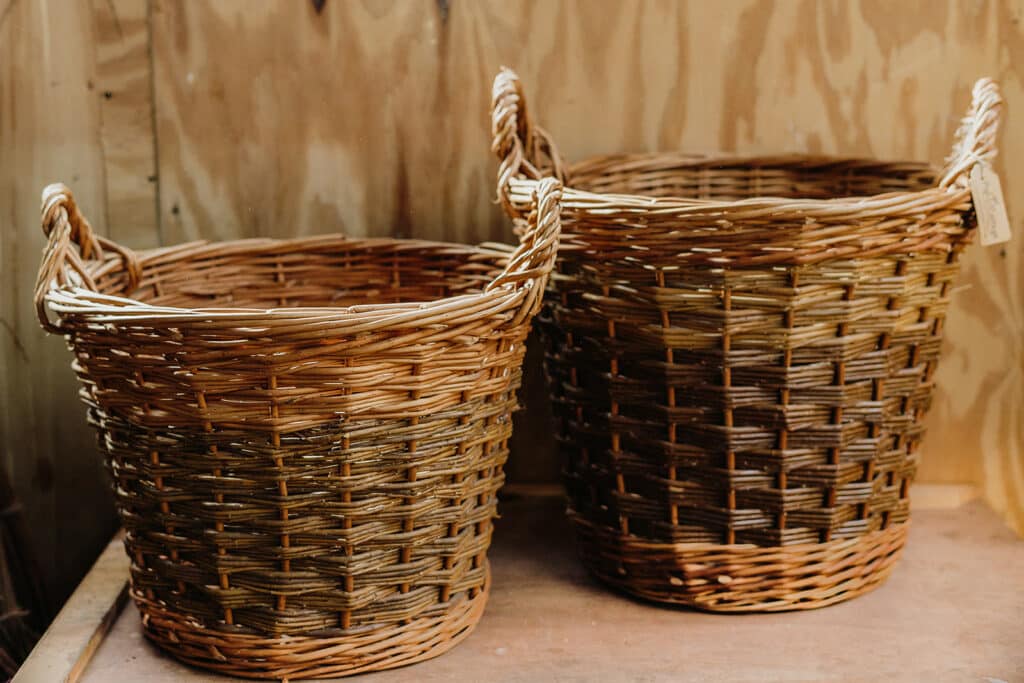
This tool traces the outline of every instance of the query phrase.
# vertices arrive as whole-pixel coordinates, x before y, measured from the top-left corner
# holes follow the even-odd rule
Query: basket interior
[[[577,189],[594,193],[639,195],[662,198],[669,197],[734,201],[758,197],[825,199],[920,191],[934,186],[937,171],[928,164],[915,162],[887,162],[872,160],[793,156],[769,158],[701,157],[674,155],[622,155],[597,158],[574,165],[569,171],[568,184]]]
[[[394,240],[350,240],[340,237],[333,240],[245,241],[203,245],[193,249],[157,250],[140,254],[144,274],[140,286],[129,294],[125,294],[126,278],[119,267],[97,282],[101,291],[155,305],[188,308],[233,308],[342,307],[371,304],[421,302],[482,291],[503,267],[507,255],[486,249],[441,243]]]

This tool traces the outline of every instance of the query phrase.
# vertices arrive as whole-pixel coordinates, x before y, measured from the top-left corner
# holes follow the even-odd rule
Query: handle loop
[[[41,220],[42,230],[48,241],[44,250],[34,292],[35,304],[40,324],[47,332],[62,333],[62,329],[48,318],[46,307],[46,295],[54,288],[73,286],[81,286],[97,292],[96,284],[85,267],[84,259],[101,260],[106,259],[105,250],[118,254],[128,275],[128,292],[135,290],[141,279],[141,268],[133,251],[105,238],[95,235],[89,222],[80,212],[70,190],[64,184],[56,183],[46,187],[42,194]]]
[[[979,162],[990,161],[997,153],[995,142],[1000,123],[1004,102],[997,84],[991,78],[981,78],[974,84],[971,104],[956,133],[952,152],[945,165],[939,183],[940,187],[947,188],[954,185],[966,186],[968,177],[973,167]]]
[[[559,181],[549,177],[540,181],[534,193],[532,208],[527,219],[527,227],[520,237],[520,244],[511,255],[503,271],[485,287],[485,292],[507,284],[517,284],[529,281],[535,283],[528,291],[526,299],[511,324],[518,324],[537,313],[541,306],[546,279],[554,266],[558,250],[561,227],[561,206],[562,185]]]
[[[553,175],[564,184],[565,180],[564,164],[556,147],[546,131],[531,124],[519,77],[510,68],[502,67],[495,79],[492,90],[492,114],[491,118],[492,150],[500,160],[497,178],[497,198],[510,216],[522,216],[520,209],[511,200],[509,185],[516,176],[523,176],[536,180],[547,175]]]

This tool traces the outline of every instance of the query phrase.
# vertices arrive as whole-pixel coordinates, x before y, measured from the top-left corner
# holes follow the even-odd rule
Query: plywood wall
[[[320,12],[308,1],[232,0],[213,3],[166,0],[0,0],[0,400],[0,450],[33,519],[51,581],[64,581],[78,572],[111,525],[108,497],[61,343],[41,335],[28,299],[43,240],[36,223],[38,190],[56,178],[71,184],[97,228],[137,249],[197,238],[304,235],[333,231],[474,241],[509,238],[508,228],[493,200],[494,166],[489,149],[487,114],[491,79],[501,63],[515,67],[523,78],[536,119],[551,131],[568,159],[624,150],[771,151],[860,154],[942,161],[975,79],[988,74],[1002,82],[1009,109],[1000,162],[1015,231],[1024,231],[1024,1],[976,2],[949,0],[659,2],[462,0],[326,1]],[[1024,530],[1024,239],[1004,246],[971,251],[954,304],[921,476],[928,481],[976,483],[1018,529]],[[521,481],[553,480],[558,466],[543,418],[542,391],[534,376],[527,389],[534,411],[520,426],[510,473]]]
[[[86,3],[17,0],[0,4],[0,402],[0,453],[24,508],[47,584],[59,600],[74,586],[69,583],[79,575],[115,528],[106,475],[94,449],[94,437],[76,397],[77,383],[69,368],[69,355],[62,340],[41,334],[31,296],[43,244],[39,223],[39,193],[44,184],[62,176],[73,185],[100,230],[107,231],[104,157],[101,146],[101,108],[96,87],[95,42],[91,13]]]

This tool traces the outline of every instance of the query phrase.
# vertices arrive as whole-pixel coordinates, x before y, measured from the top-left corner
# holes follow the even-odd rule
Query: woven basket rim
[[[83,287],[52,289],[45,296],[50,309],[62,315],[88,316],[96,323],[116,322],[172,324],[200,319],[228,323],[258,323],[260,319],[325,323],[370,323],[394,317],[397,325],[401,318],[432,311],[442,311],[454,306],[460,308],[480,302],[516,303],[518,290],[511,284],[504,284],[491,290],[433,299],[359,304],[347,306],[300,306],[273,308],[233,306],[211,307],[180,307],[155,305],[133,298],[98,293]],[[474,246],[455,243],[393,238],[355,238],[340,234],[293,239],[254,238],[224,241],[198,241],[134,252],[143,266],[157,258],[187,261],[199,260],[225,248],[237,249],[240,255],[264,255],[280,253],[310,253],[308,246],[318,246],[322,249],[334,245],[356,246],[355,251],[398,245],[414,251],[418,248],[441,248],[453,254],[507,259],[514,247],[507,244],[507,251],[498,250],[496,242]],[[102,262],[95,262],[93,278],[120,272],[125,267],[119,258],[111,254]]]
[[[970,188],[959,179],[951,186],[850,198],[800,199],[761,197],[733,201],[685,199],[588,192],[564,185],[562,205],[564,224],[561,253],[593,259],[661,268],[698,264],[718,267],[731,266],[797,265],[897,253],[914,253],[950,249],[951,237],[940,230],[922,231],[915,229],[919,218],[926,215],[963,216],[972,209]],[[510,179],[506,186],[509,206],[522,207],[534,193],[539,181],[520,176]],[[836,228],[843,233],[824,243],[822,235]],[[961,222],[959,232],[967,233],[973,225]]]
[[[589,166],[616,163],[636,163],[646,170],[662,167],[670,168],[691,167],[752,167],[783,168],[799,166],[815,169],[824,167],[845,166],[865,168],[885,167],[909,171],[931,171],[936,177],[942,171],[939,167],[928,161],[895,158],[882,158],[859,155],[829,154],[792,152],[774,153],[744,153],[711,151],[707,153],[675,151],[629,152],[591,155],[581,160],[570,163],[566,170],[570,179],[587,170]]]
[[[740,211],[744,215],[736,219],[752,218],[751,212],[760,208],[773,210],[773,217],[780,212],[797,212],[802,216],[827,215],[828,219],[845,218],[851,214],[836,213],[840,205],[854,205],[856,216],[870,215],[873,200],[879,200],[886,215],[895,215],[892,199],[899,197],[909,200],[940,189],[945,196],[954,192],[954,188],[945,189],[935,186],[923,189],[860,195],[853,194],[824,198],[784,197],[768,194],[737,200],[718,200],[668,196],[654,197],[640,194],[596,192],[575,187],[574,179],[596,167],[611,165],[630,165],[635,172],[662,169],[706,168],[711,170],[727,168],[775,168],[782,169],[803,167],[809,170],[832,169],[846,167],[850,169],[886,169],[894,173],[928,171],[933,177],[933,182],[940,177],[941,169],[928,161],[876,158],[863,156],[792,153],[766,154],[653,152],[649,153],[619,153],[592,156],[568,165],[564,205],[571,196],[588,203],[580,208],[598,209],[592,203],[595,196],[605,198],[620,208],[633,204],[661,209],[674,209],[677,216],[705,217],[712,214]]]
[[[573,174],[586,166],[611,159],[626,161],[672,156],[682,161],[694,162],[689,154],[676,155],[656,154],[630,154],[593,157],[569,165],[567,181],[563,190],[562,210],[600,215],[611,210],[639,214],[656,214],[664,219],[684,219],[746,221],[767,218],[777,220],[790,216],[802,221],[812,220],[819,223],[847,222],[851,219],[915,214],[938,210],[961,210],[970,199],[970,192],[965,180],[944,188],[937,186],[915,191],[901,191],[870,195],[854,195],[829,198],[790,198],[767,195],[737,200],[700,199],[679,197],[656,197],[638,194],[595,192],[577,188],[572,183]],[[540,181],[520,176],[509,181],[509,197],[516,203],[526,203]],[[833,157],[834,165],[852,162],[873,166],[911,164],[920,169],[934,169],[933,165],[926,162],[888,162],[884,160],[861,157]],[[783,154],[760,157],[710,157],[702,163],[692,163],[693,166],[713,166],[712,160],[748,161],[752,166],[765,160],[781,159]],[[816,161],[822,157],[805,157]],[[800,155],[787,155],[796,158]]]
[[[509,216],[522,216],[528,199],[542,177],[551,175],[563,181],[563,212],[591,217],[614,217],[627,224],[633,215],[645,219],[631,223],[630,230],[643,232],[646,222],[659,223],[696,219],[706,222],[798,221],[831,224],[954,210],[963,211],[970,209],[969,171],[977,162],[990,162],[996,155],[995,139],[1003,105],[998,86],[989,78],[979,79],[972,90],[972,102],[955,135],[952,150],[942,169],[935,175],[933,188],[850,197],[812,198],[755,197],[731,201],[588,192],[573,186],[573,172],[610,158],[602,155],[571,164],[563,160],[548,131],[534,123],[518,76],[513,70],[503,67],[495,78],[492,90],[492,150],[499,159],[497,195]],[[612,159],[649,163],[657,159],[678,166],[687,162],[707,165],[710,159],[729,159],[732,166],[744,159],[761,163],[786,159],[816,162],[831,159],[833,163],[852,163],[876,165],[913,163],[858,157],[788,154],[746,155],[670,153],[610,155]],[[922,162],[916,168],[927,168]]]
[[[353,237],[338,233],[291,239],[283,238],[248,238],[236,240],[201,240],[142,250],[134,252],[143,266],[151,265],[158,260],[162,263],[197,261],[215,254],[224,255],[226,250],[237,250],[239,255],[256,256],[311,253],[315,251],[326,251],[339,245],[347,245],[349,252],[370,251],[384,247],[397,246],[412,253],[419,249],[441,249],[453,255],[507,260],[515,246],[496,243],[469,245],[451,242],[399,238]],[[122,304],[140,313],[146,311],[175,316],[195,314],[225,318],[235,316],[248,317],[255,313],[288,318],[298,313],[305,319],[310,312],[323,312],[334,317],[378,311],[394,313],[456,299],[472,299],[482,297],[485,292],[429,299],[360,304],[347,306],[294,306],[275,308],[236,306],[202,307],[179,307],[154,305],[135,298],[101,294],[80,287],[50,290],[47,300],[66,301],[61,292],[70,293],[87,305],[94,302],[97,306]],[[108,254],[104,261],[90,264],[94,278],[116,274],[123,270],[123,263],[116,255]],[[507,284],[500,291],[511,292]]]
[[[523,306],[538,302],[558,245],[560,184],[550,178],[538,187],[531,199],[539,209],[528,220],[520,223],[520,245],[487,242],[475,245],[430,240],[387,237],[353,237],[338,233],[289,239],[255,238],[225,241],[202,240],[136,252],[94,234],[65,186],[52,184],[43,192],[43,228],[50,239],[36,288],[37,309],[44,328],[57,331],[46,319],[45,308],[62,316],[79,317],[98,324],[119,322],[156,327],[187,323],[192,328],[256,326],[273,322],[277,334],[287,335],[300,325],[308,335],[313,327],[333,333],[353,334],[407,327],[452,326],[490,318],[496,327],[524,315]],[[128,294],[137,286],[145,266],[176,261],[191,262],[215,255],[254,256],[323,251],[342,246],[352,253],[391,247],[413,254],[418,250],[464,257],[467,263],[490,260],[495,272],[490,282],[482,282],[480,291],[433,299],[392,302],[374,302],[345,306],[303,306],[272,308],[244,307],[180,307],[156,305],[128,297],[99,292],[95,283],[104,277],[128,276]],[[78,244],[81,257],[73,252],[69,244]]]

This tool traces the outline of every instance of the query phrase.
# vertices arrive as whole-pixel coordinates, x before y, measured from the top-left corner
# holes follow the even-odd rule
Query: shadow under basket
[[[968,178],[973,166],[991,161],[1002,102],[994,82],[979,80],[950,159],[941,171],[922,163],[796,156],[745,158],[672,154],[608,156],[570,165],[563,162],[547,133],[532,124],[517,76],[504,69],[494,81],[492,147],[499,158],[498,195],[510,216],[523,216],[540,177],[552,174],[564,182],[562,247],[547,292],[542,328],[547,344],[545,365],[566,466],[568,511],[577,531],[582,561],[603,581],[642,598],[715,611],[767,611],[815,608],[851,598],[878,586],[889,575],[905,542],[909,510],[908,487],[914,475],[952,285],[976,224]]]
[[[483,612],[490,581],[486,557],[508,446],[527,335],[555,258],[559,235],[558,184],[552,180],[539,187],[535,210],[516,248],[329,236],[287,241],[253,240],[216,244],[196,243],[136,253],[94,235],[64,186],[49,186],[43,196],[43,228],[49,239],[35,293],[41,324],[68,339],[84,399],[111,472],[131,566],[131,592],[148,638],[183,662],[238,676],[281,679],[346,675],[404,665],[438,655],[468,636]]]

